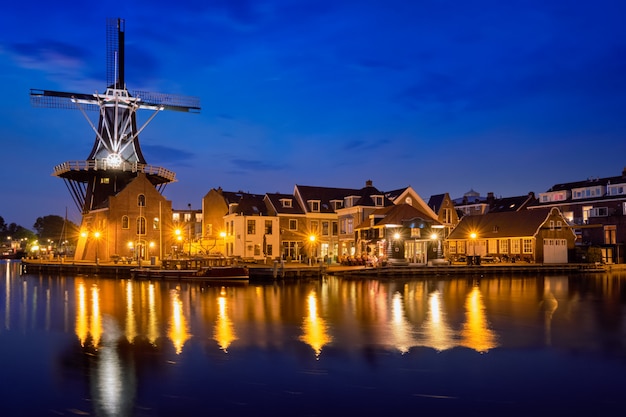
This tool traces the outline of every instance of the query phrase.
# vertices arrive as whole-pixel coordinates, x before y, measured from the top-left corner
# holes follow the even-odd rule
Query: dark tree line
[[[45,241],[49,240],[56,243],[62,240],[66,240],[71,242],[75,242],[78,234],[79,226],[68,220],[66,221],[63,217],[55,215],[46,215],[48,216],[38,217],[33,225],[34,233],[33,231],[15,223],[7,224],[2,216],[0,216],[0,238],[2,242],[6,242],[10,237],[12,241],[21,239],[32,240],[38,239],[41,241]]]

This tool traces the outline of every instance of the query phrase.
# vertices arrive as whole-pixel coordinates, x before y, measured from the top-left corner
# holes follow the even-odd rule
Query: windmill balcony
[[[54,171],[53,175],[61,177],[70,172],[81,171],[86,171],[111,170],[129,172],[141,172],[146,174],[160,177],[170,182],[175,181],[175,173],[164,168],[145,164],[123,162],[123,163],[115,167],[110,166],[105,159],[100,160],[72,161],[65,162],[54,167]]]

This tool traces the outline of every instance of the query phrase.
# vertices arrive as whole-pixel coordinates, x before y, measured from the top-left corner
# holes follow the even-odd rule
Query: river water
[[[626,405],[626,274],[466,277],[431,277],[353,280],[330,277],[320,279],[261,284],[211,284],[139,281],[81,276],[19,275],[19,263],[3,261],[0,265],[0,416],[202,416],[286,416],[493,415],[506,416],[605,415]]]

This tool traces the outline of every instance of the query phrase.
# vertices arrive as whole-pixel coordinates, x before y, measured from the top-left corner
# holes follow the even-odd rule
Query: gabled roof
[[[540,227],[547,219],[550,213],[550,208],[540,208],[542,209],[516,211],[510,212],[488,213],[482,215],[468,216],[463,217],[458,225],[450,234],[448,239],[469,239],[472,232],[476,233],[479,239],[500,238],[514,237],[533,236],[537,233]],[[566,225],[565,218],[562,223]]]
[[[441,194],[433,195],[429,198],[428,205],[435,213],[439,213],[441,207],[445,199],[446,195],[445,193]]]
[[[372,227],[371,218],[379,218],[381,219],[375,222],[375,226],[392,225],[403,225],[407,227],[418,227],[416,224],[411,226],[410,222],[419,223],[417,222],[428,224],[439,224],[439,222],[432,220],[431,216],[412,206],[410,204],[402,203],[402,204],[387,206],[373,211],[366,220],[356,227],[356,229],[367,228]]]
[[[356,195],[361,197],[352,205],[355,206],[377,206],[371,196],[383,196],[383,207],[389,206],[394,204],[386,195],[375,187],[373,185],[371,181],[367,181],[366,186],[360,189]]]
[[[343,202],[344,198],[351,195],[357,195],[359,191],[355,189],[310,186],[300,185],[296,185],[294,189],[294,195],[300,198],[303,205],[304,205],[308,208],[307,201],[320,201],[320,213],[334,213],[334,208],[331,202],[335,200],[339,200]]]
[[[243,194],[237,205],[237,209],[235,211],[240,214],[249,216],[258,215],[262,215],[266,216],[268,214],[268,210],[266,205],[264,201],[264,195],[248,194]]]
[[[266,201],[269,201],[274,210],[278,214],[288,214],[301,215],[306,214],[304,210],[301,206],[298,200],[294,195],[288,194],[275,193],[269,194],[269,193],[265,195]],[[284,207],[281,200],[291,200],[291,207]]]

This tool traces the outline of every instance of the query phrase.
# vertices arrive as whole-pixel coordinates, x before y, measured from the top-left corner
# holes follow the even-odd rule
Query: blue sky
[[[1,100],[0,141],[2,148],[0,217],[30,228],[38,216],[68,213],[77,222],[79,215],[62,180],[51,176],[53,167],[61,162],[86,159],[94,142],[93,132],[79,111],[33,108],[29,101],[29,88],[91,93],[105,89],[105,19],[118,16],[126,20],[126,80],[129,89],[199,96],[203,107],[200,114],[161,112],[139,138],[147,162],[176,171],[178,182],[167,186],[165,193],[176,208],[200,207],[201,198],[213,187],[257,193],[293,191],[294,184],[361,188],[369,178],[382,191],[411,185],[426,201],[430,195],[448,192],[454,199],[472,188],[484,195],[511,196],[545,191],[555,183],[618,175],[626,165],[626,2],[617,0],[505,1],[230,0],[67,2],[10,2],[2,7],[0,46]],[[140,121],[151,115],[140,112]]]

